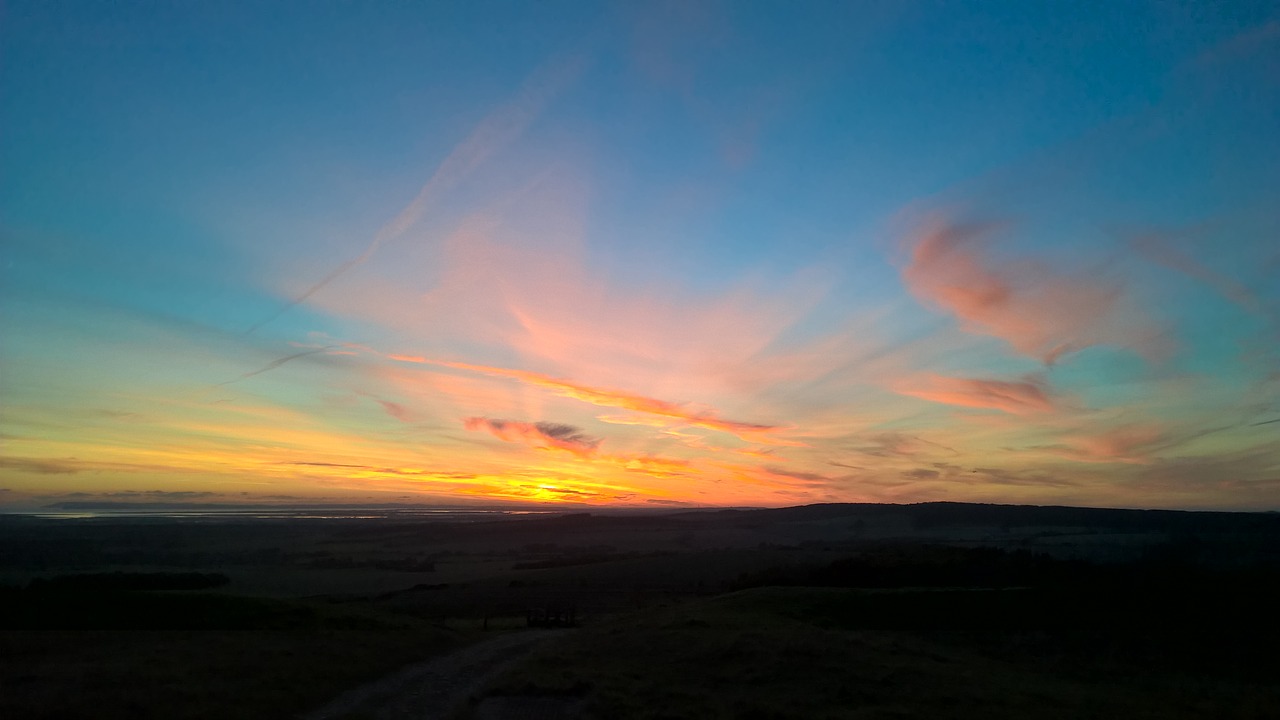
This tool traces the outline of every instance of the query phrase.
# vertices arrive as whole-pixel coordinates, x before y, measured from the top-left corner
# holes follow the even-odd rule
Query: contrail
[[[256,370],[248,372],[232,380],[217,383],[217,386],[224,386],[236,383],[276,368],[295,359],[307,356],[325,352],[333,348],[335,346],[329,346],[322,348],[309,350],[297,353],[274,360],[262,367]]]
[[[552,59],[533,72],[525,81],[514,99],[490,113],[475,128],[441,163],[409,204],[379,230],[361,254],[344,262],[319,281],[275,311],[249,328],[245,334],[250,334],[279,317],[352,269],[365,263],[387,242],[400,236],[421,220],[429,206],[438,194],[455,186],[478,167],[518,138],[544,110],[548,103],[579,75],[586,63],[585,55],[580,53]]]

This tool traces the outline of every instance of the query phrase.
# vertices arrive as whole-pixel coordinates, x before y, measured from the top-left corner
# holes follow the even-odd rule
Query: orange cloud
[[[581,459],[587,459],[604,466],[610,466],[629,472],[636,472],[656,477],[668,477],[686,474],[692,466],[687,460],[646,455],[615,455],[597,452],[602,440],[588,435],[573,425],[545,422],[530,423],[479,417],[472,417],[463,421],[466,429],[474,431],[486,431],[505,441],[523,444],[536,448],[565,451]]]
[[[761,466],[731,462],[716,462],[708,463],[713,468],[727,473],[727,479],[732,479],[743,489],[756,488],[756,492],[763,490],[773,496],[796,497],[795,490],[818,491],[840,485],[852,476],[831,476],[819,473],[787,469],[771,465]],[[774,497],[775,502],[780,498]]]
[[[910,261],[901,274],[911,294],[956,316],[966,331],[1001,338],[1019,352],[1051,364],[1063,355],[1099,344],[1133,347],[1150,356],[1163,352],[1161,337],[1141,315],[1125,305],[1122,290],[1118,285],[1057,272],[1038,264],[1027,262],[997,265],[975,248],[992,230],[992,226],[937,223],[912,243]]]
[[[652,427],[664,428],[671,424],[669,421],[662,418],[657,418],[640,415],[598,415],[596,419],[607,423],[621,425]]]
[[[734,449],[733,452],[747,456],[752,457],[775,460],[776,461],[784,461],[787,459],[777,455],[773,449],[747,447]]]
[[[931,375],[918,384],[903,384],[895,388],[898,393],[939,403],[966,407],[999,410],[1018,415],[1053,412],[1060,409],[1055,401],[1046,391],[1043,383],[1032,381],[1017,382],[981,379],[960,378]]]
[[[647,455],[637,456],[606,456],[605,459],[623,469],[632,472],[638,472],[657,477],[666,477],[687,474],[691,467],[691,462],[684,460]]]
[[[677,420],[679,424],[719,431],[733,435],[745,441],[771,445],[804,446],[801,442],[778,438],[774,434],[788,429],[780,426],[742,422],[721,418],[712,410],[698,410],[690,408],[685,404],[661,400],[619,390],[593,387],[570,382],[534,372],[456,362],[432,360],[415,356],[395,355],[387,357],[403,361],[461,369],[492,376],[511,378],[530,385],[550,390],[560,395],[603,407],[616,407]]]

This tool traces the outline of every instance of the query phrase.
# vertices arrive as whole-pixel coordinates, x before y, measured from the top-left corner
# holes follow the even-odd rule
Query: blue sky
[[[479,502],[497,499],[637,504],[781,504],[836,500],[967,500],[1140,506],[1275,508],[1280,501],[1280,282],[1280,139],[1280,18],[1271,2],[1175,6],[1164,3],[133,3],[9,2],[3,12],[0,233],[3,244],[0,504],[37,504],[70,496],[355,499]]]

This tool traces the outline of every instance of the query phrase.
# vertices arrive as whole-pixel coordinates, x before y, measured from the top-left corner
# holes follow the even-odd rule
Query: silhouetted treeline
[[[1032,506],[944,502],[912,504],[848,503],[814,504],[787,508],[738,510],[690,511],[674,516],[686,519],[714,517],[727,521],[757,523],[766,522],[806,522],[858,517],[871,518],[892,515],[908,516],[916,528],[968,526],[1023,527],[1046,526],[1089,528],[1143,532],[1195,533],[1280,532],[1280,513],[1149,510],[1050,506]]]

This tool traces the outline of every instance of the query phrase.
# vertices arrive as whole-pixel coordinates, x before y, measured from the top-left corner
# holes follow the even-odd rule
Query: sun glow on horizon
[[[73,17],[25,7],[2,33],[7,127],[0,144],[13,191],[0,198],[0,509],[79,499],[161,502],[480,500],[639,506],[786,506],[812,502],[933,500],[1187,508],[1280,509],[1280,250],[1280,141],[1274,131],[1278,17],[1165,17],[1163,40],[1117,32],[1102,19],[1030,5],[993,12],[938,6],[935,18],[885,17],[859,6],[778,8],[710,5],[689,18],[659,4],[588,11],[502,5],[516,33],[496,31],[489,12],[433,7],[289,18],[279,38],[239,32],[264,22],[261,8],[208,8],[204,21],[115,6]],[[1135,2],[1110,21],[1147,28],[1149,7]]]

